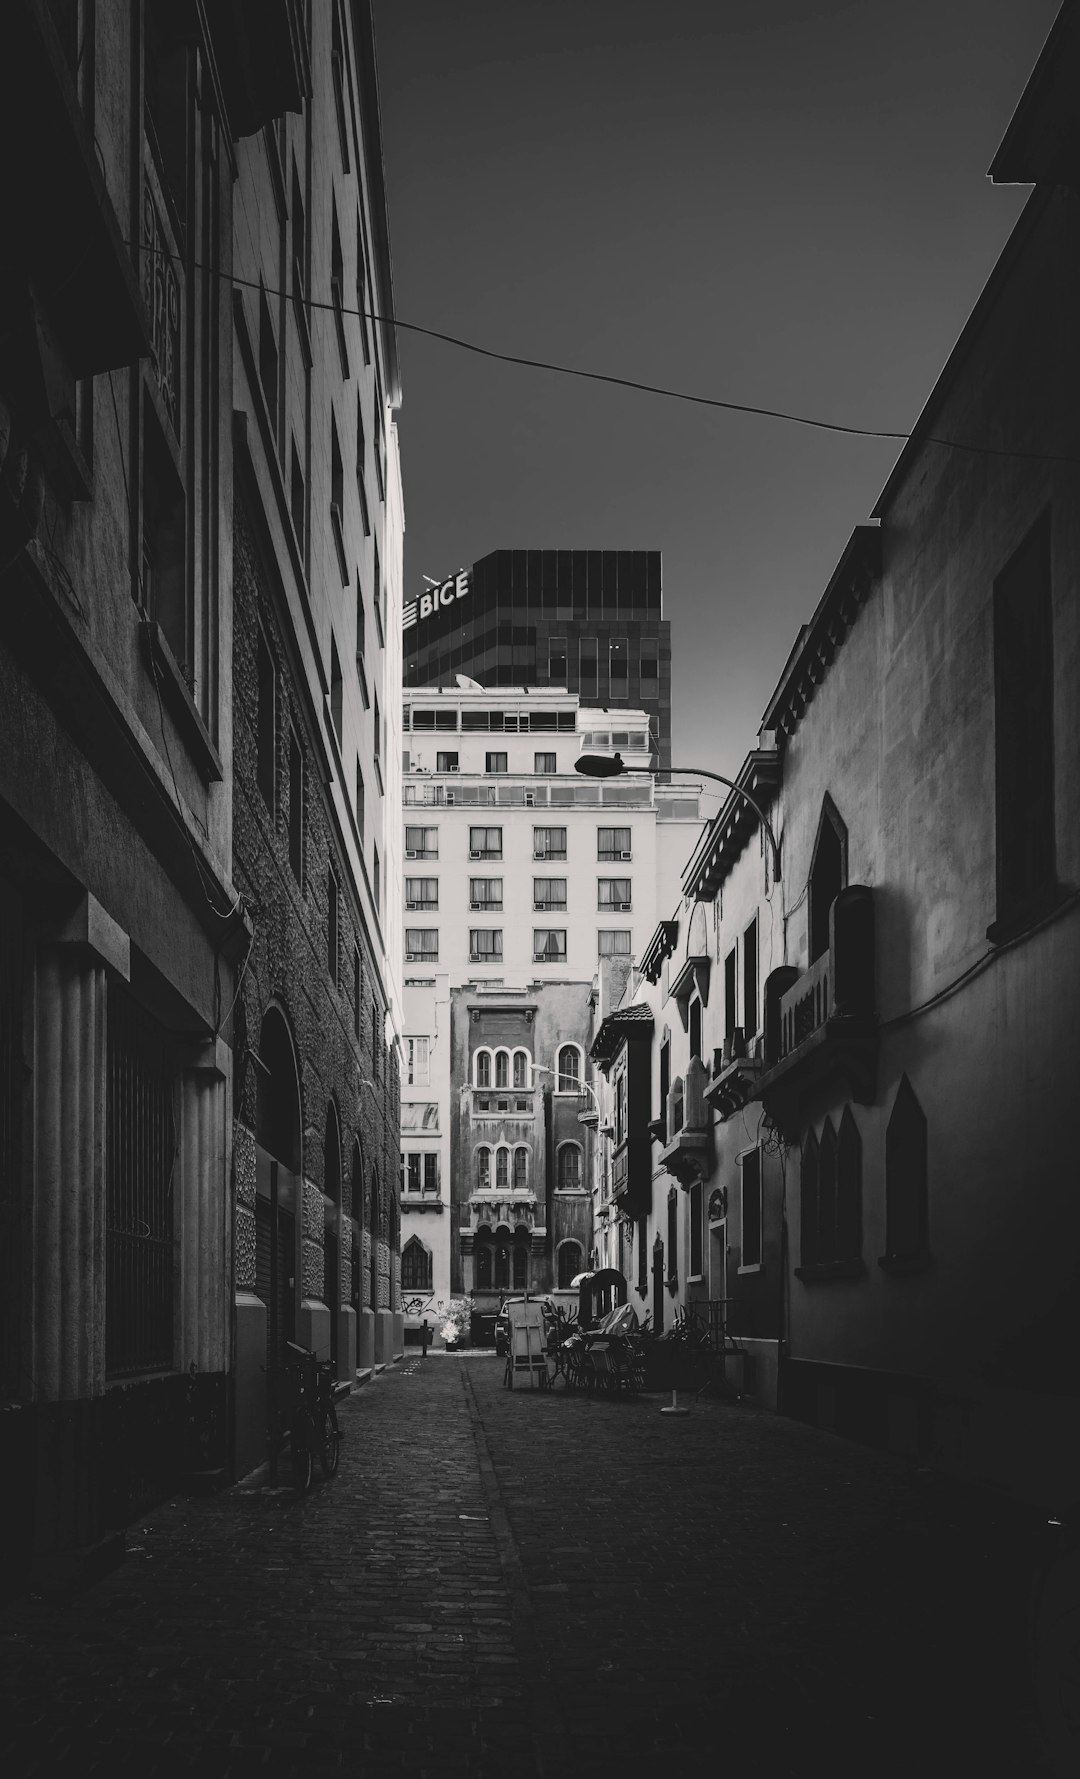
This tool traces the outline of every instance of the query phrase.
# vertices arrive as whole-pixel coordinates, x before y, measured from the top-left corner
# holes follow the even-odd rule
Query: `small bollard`
[[[690,1411],[687,1407],[679,1407],[677,1400],[677,1390],[673,1388],[671,1405],[663,1408],[659,1411],[663,1415],[688,1416]]]

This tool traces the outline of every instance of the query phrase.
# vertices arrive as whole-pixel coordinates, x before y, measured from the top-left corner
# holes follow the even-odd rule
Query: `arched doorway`
[[[324,1142],[324,1299],[330,1314],[330,1356],[336,1375],[340,1349],[341,1271],[340,1226],[341,1194],[341,1152],[340,1133],[336,1106],[332,1100],[328,1103]]]
[[[270,1007],[263,1018],[259,1036],[256,1102],[256,1294],[267,1307],[267,1360],[271,1369],[284,1358],[285,1341],[294,1340],[296,1331],[297,1217],[302,1160],[300,1087],[295,1051],[286,1018],[280,1008]]]

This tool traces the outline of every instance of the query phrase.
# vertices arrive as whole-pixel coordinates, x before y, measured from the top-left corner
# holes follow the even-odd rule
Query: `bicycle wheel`
[[[337,1471],[340,1454],[340,1431],[335,1410],[332,1406],[323,1409],[319,1431],[319,1446],[320,1460],[324,1475],[328,1478]]]
[[[291,1428],[290,1443],[293,1486],[296,1494],[301,1496],[307,1493],[311,1486],[313,1471],[312,1444],[312,1430],[309,1417],[301,1416],[294,1421]]]

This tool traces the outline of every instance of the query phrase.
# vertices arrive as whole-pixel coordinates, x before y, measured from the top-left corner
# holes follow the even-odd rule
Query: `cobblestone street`
[[[1032,1548],[1030,1522],[1009,1509],[882,1455],[773,1415],[705,1400],[685,1420],[661,1416],[662,1397],[608,1400],[502,1389],[502,1363],[488,1356],[410,1358],[344,1402],[345,1443],[338,1477],[302,1501],[270,1491],[169,1502],[129,1531],[127,1561],[102,1581],[72,1597],[22,1600],[4,1608],[1,1763],[6,1774],[200,1771],[207,1778],[251,1772],[449,1775],[632,1773],[679,1767],[759,1775],[1043,1775],[1024,1668],[1024,1594]]]

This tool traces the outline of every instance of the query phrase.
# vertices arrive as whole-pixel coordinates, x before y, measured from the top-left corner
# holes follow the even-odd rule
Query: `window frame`
[[[503,860],[503,827],[499,826],[469,825],[469,859]],[[497,836],[497,850],[491,850],[490,838],[493,835]],[[475,836],[483,834],[486,838],[481,846],[476,845]]]
[[[556,860],[567,861],[567,826],[533,826],[533,859],[545,862]],[[562,835],[561,848],[557,843],[553,850],[549,845],[545,851],[538,851],[541,835],[550,835]]]
[[[405,962],[410,963],[437,963],[439,959],[439,928],[424,927],[420,928],[405,928]],[[433,935],[435,942],[434,949],[416,949],[415,937]]]
[[[740,1198],[740,1264],[737,1270],[738,1275],[758,1274],[764,1272],[764,1206],[763,1153],[759,1143],[739,1152],[736,1159],[739,1170]],[[753,1192],[756,1191],[756,1259],[748,1262],[746,1258],[747,1248],[746,1236],[748,1199],[747,1194],[747,1162],[752,1156],[755,1160],[751,1172],[756,1181],[749,1202],[753,1208]]]
[[[469,930],[469,961],[482,964],[499,963],[503,962],[503,929],[475,928]],[[487,937],[491,942],[490,949],[485,950],[479,942]]]

